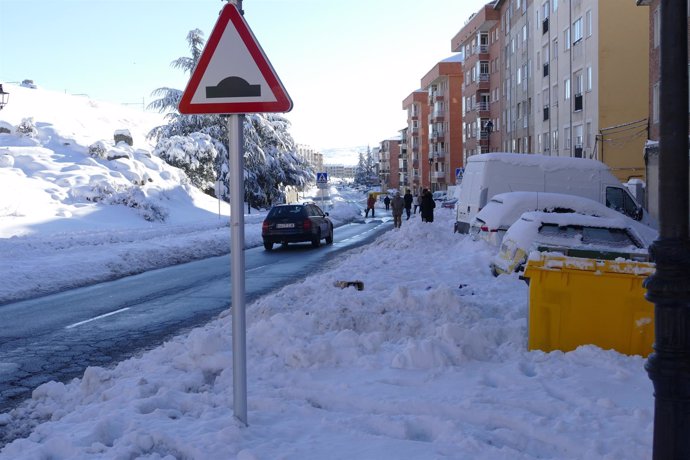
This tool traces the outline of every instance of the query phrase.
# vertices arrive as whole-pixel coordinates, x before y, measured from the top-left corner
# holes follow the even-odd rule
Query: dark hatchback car
[[[328,213],[324,213],[319,207],[312,203],[303,203],[301,204],[287,204],[274,206],[269,212],[262,226],[262,235],[265,250],[271,250],[274,244],[279,243],[283,245],[299,242],[311,242],[314,247],[318,247],[323,238],[328,245],[333,243],[333,223],[328,217]]]

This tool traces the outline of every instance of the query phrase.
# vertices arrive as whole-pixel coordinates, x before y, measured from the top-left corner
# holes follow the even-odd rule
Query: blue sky
[[[321,149],[375,144],[396,134],[405,124],[406,116],[401,107],[402,100],[419,86],[421,78],[439,61],[451,55],[450,40],[461,28],[469,16],[485,4],[485,0],[337,0],[244,0],[243,5],[246,19],[293,100],[295,108],[285,116],[293,122],[292,134],[297,142]],[[183,89],[189,76],[170,66],[170,61],[189,54],[185,38],[189,30],[199,27],[208,38],[224,3],[220,0],[0,0],[0,83],[32,79],[43,88],[75,94],[88,94],[91,98],[123,103],[150,103],[153,89],[166,86]]]

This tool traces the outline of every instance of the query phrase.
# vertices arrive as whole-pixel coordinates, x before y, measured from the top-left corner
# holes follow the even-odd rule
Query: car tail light
[[[305,219],[303,223],[303,229],[307,231],[310,231],[312,227],[312,223],[310,219]]]
[[[499,230],[497,229],[491,229],[487,226],[482,226],[481,229],[481,231],[486,232],[496,232]]]
[[[268,231],[269,227],[269,222],[266,220],[264,220],[262,224],[262,233],[266,233]]]

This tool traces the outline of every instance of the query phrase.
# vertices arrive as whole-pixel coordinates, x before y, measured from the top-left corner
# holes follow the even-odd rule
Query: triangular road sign
[[[289,112],[292,108],[292,102],[290,98],[247,23],[234,5],[229,3],[225,5],[203,51],[184,92],[178,107],[180,114],[225,114],[275,112]]]

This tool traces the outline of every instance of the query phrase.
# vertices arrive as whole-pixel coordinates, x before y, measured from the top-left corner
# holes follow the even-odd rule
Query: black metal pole
[[[654,349],[645,366],[654,387],[655,407],[653,449],[653,460],[690,459],[690,242],[688,238],[689,201],[688,196],[688,86],[687,4],[676,0],[661,0],[660,92],[659,205],[660,236],[649,249],[656,266],[656,272],[646,280],[647,299],[655,304],[655,340]]]

